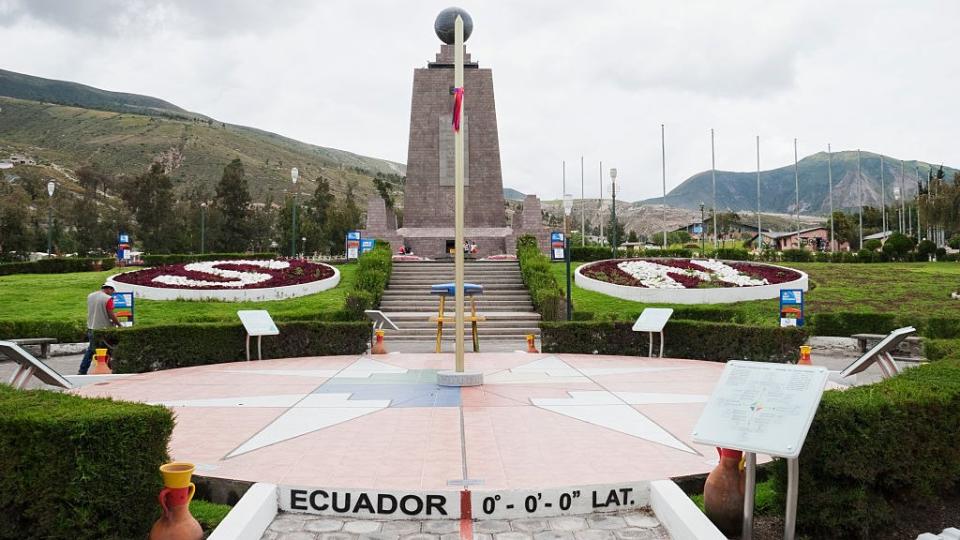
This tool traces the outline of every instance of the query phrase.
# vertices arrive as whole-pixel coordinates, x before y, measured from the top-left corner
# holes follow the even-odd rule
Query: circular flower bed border
[[[588,277],[581,272],[589,266],[612,261],[608,260],[581,265],[575,272],[575,283],[582,288],[626,300],[649,303],[692,304],[714,304],[779,298],[780,289],[797,289],[808,290],[808,276],[803,272],[793,269],[769,264],[749,263],[751,266],[766,267],[793,272],[797,274],[799,278],[786,282],[774,284],[749,286],[726,286],[703,288],[653,288],[615,284]],[[671,267],[678,263],[687,262],[687,259],[660,259]],[[722,261],[728,264],[742,264],[742,261]],[[617,261],[626,262],[630,259]]]
[[[114,286],[117,292],[133,292],[136,298],[152,300],[208,300],[233,302],[250,301],[269,301],[293,298],[314,294],[338,286],[340,279],[340,271],[335,267],[321,263],[310,263],[325,267],[333,272],[330,276],[317,280],[296,282],[290,285],[267,287],[256,287],[256,284],[247,288],[209,288],[216,285],[209,283],[202,288],[191,288],[187,287],[177,288],[173,286],[159,287],[128,283],[115,279],[124,274],[116,274],[107,279],[107,283]],[[206,265],[242,266],[244,261],[211,261]],[[136,272],[148,272],[156,269],[144,269]],[[174,266],[187,267],[187,264]],[[253,273],[262,269],[253,269]],[[218,279],[214,274],[213,279]]]

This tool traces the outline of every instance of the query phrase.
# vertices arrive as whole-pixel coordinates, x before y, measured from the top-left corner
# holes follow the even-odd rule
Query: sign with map
[[[761,362],[730,361],[726,365],[716,386],[692,433],[693,442],[720,447],[795,459],[799,454],[822,395],[829,371],[821,366],[802,366]]]

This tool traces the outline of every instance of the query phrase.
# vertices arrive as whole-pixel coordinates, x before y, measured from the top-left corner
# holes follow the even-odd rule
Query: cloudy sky
[[[567,161],[568,191],[579,195],[580,155],[586,160],[587,197],[598,193],[599,165],[619,168],[620,194],[630,200],[660,195],[660,123],[666,124],[667,188],[710,166],[709,129],[715,128],[718,169],[754,170],[756,135],[760,135],[763,169],[792,164],[794,136],[799,139],[800,156],[827,149],[863,149],[899,157],[960,166],[960,65],[959,3],[955,0],[871,1],[686,1],[466,0],[459,4],[471,13],[476,27],[467,48],[482,67],[493,67],[505,186],[551,198],[561,195],[561,160]],[[451,4],[442,1],[282,0],[0,0],[0,67],[38,76],[76,81],[106,89],[152,95],[224,121],[261,128],[315,144],[405,162],[413,69],[424,66],[440,48],[431,26],[437,12]]]

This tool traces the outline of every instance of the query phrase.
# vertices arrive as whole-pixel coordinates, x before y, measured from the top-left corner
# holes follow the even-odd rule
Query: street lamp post
[[[304,237],[301,237],[301,254],[304,258],[305,256],[305,244],[307,239],[304,235]]]
[[[292,217],[291,240],[291,247],[290,254],[291,258],[296,257],[296,238],[297,226],[296,222],[297,208],[297,201],[296,197],[293,197],[292,204]],[[291,178],[294,185],[296,186],[299,178],[299,173],[298,168],[294,167],[291,170]]]
[[[47,255],[49,259],[52,251],[52,198],[55,192],[56,184],[53,180],[50,180],[47,185],[47,189],[49,197],[48,212],[48,232]]]
[[[202,202],[200,206],[201,208],[201,254],[205,254],[205,217],[207,206],[207,202]]]
[[[616,186],[617,168],[610,168],[611,186],[612,210],[612,221],[611,225],[612,229],[612,240],[613,258],[617,259],[617,233],[618,225],[616,215]]]
[[[704,216],[704,202],[702,201],[699,203],[701,215],[700,232],[701,256],[703,256],[704,248],[705,225]]]

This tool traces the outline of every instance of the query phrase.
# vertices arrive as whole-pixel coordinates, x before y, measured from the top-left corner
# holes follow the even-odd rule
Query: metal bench
[[[41,359],[49,359],[49,346],[58,342],[56,338],[17,338],[6,340],[9,342],[14,343],[20,346],[29,345],[39,345],[41,350]]]

